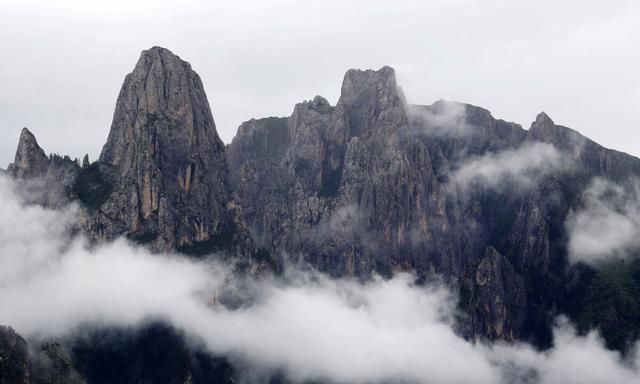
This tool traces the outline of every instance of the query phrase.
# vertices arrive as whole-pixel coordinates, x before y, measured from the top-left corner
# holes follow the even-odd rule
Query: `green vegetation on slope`
[[[98,162],[95,162],[89,166],[80,170],[75,179],[72,186],[72,195],[76,198],[86,207],[92,211],[98,210],[108,199],[112,192],[113,188],[101,171]]]
[[[607,347],[627,353],[633,345],[634,341],[640,338],[640,258],[625,261],[619,260],[603,263],[595,268],[581,266],[580,272],[560,301],[561,307],[577,323],[578,329],[582,334],[594,329],[598,329],[605,340]]]

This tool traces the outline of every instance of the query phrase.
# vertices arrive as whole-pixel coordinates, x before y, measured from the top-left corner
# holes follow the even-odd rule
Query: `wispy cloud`
[[[439,101],[430,106],[426,106],[406,105],[407,113],[411,122],[411,126],[414,133],[422,134],[435,137],[457,137],[469,135],[473,133],[472,127],[466,122],[466,107],[464,104],[450,101]]]
[[[500,189],[509,183],[520,189],[526,189],[536,185],[544,176],[570,168],[573,164],[566,156],[550,144],[538,142],[526,143],[515,149],[510,149],[494,153],[488,153],[482,156],[466,161],[456,170],[452,173],[449,184],[453,188],[463,192],[475,186],[491,189]]]
[[[613,183],[601,178],[595,178],[582,195],[583,205],[578,209],[571,212],[567,218],[566,225],[569,236],[569,254],[572,260],[593,263],[614,258],[626,258],[635,251],[640,250],[640,184],[636,181],[630,183],[625,187]]]

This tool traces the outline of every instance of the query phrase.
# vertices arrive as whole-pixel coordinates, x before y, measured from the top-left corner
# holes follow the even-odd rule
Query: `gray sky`
[[[202,77],[220,135],[228,143],[241,122],[256,117],[289,115],[296,103],[320,94],[336,103],[343,74],[348,68],[378,68],[385,64],[396,68],[399,82],[411,103],[429,104],[440,98],[471,103],[489,109],[495,117],[520,123],[527,129],[539,111],[546,111],[557,123],[572,127],[604,145],[640,156],[640,9],[640,2],[632,0],[584,1],[499,0],[369,1],[235,1],[100,0],[96,1],[0,0],[0,133],[0,167],[4,167],[12,160],[21,127],[30,127],[45,150],[80,157],[86,152],[95,160],[107,136],[117,95],[125,75],[131,71],[141,51],[155,45],[165,46],[189,62]]]

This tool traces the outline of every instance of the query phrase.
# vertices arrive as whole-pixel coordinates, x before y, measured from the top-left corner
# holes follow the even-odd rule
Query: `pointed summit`
[[[538,140],[550,142],[555,142],[558,138],[559,131],[552,119],[544,112],[540,112],[536,117],[535,121],[531,125],[529,131],[529,135]]]
[[[109,138],[103,149],[100,160],[115,165],[130,157],[138,144],[142,141],[147,141],[156,151],[157,145],[170,144],[176,139],[180,144],[198,147],[199,150],[218,151],[224,146],[217,133],[207,98],[200,77],[191,69],[191,65],[167,49],[158,46],[142,52],[133,72],[127,75],[119,95]],[[162,139],[168,139],[171,135],[170,142],[162,142]],[[145,131],[150,127],[152,131]]]
[[[23,128],[20,137],[14,161],[14,163],[10,165],[8,171],[12,176],[24,178],[34,177],[45,173],[49,164],[49,160],[43,149],[39,145],[34,135],[27,128]]]
[[[364,91],[364,92],[375,90],[378,96],[383,96],[387,94],[392,96],[397,93],[397,88],[395,70],[387,65],[378,70],[365,70],[351,69],[347,71],[344,77],[341,90],[341,97],[348,98]]]
[[[550,126],[554,126],[555,124],[551,118],[543,111],[536,116],[536,119],[534,123],[537,126],[541,126],[539,127],[545,126],[549,127]]]
[[[103,206],[98,226],[104,237],[112,237],[124,233],[132,236],[154,234],[154,241],[160,249],[170,249],[206,240],[224,230],[228,219],[226,205],[229,199],[228,184],[228,171],[223,144],[218,135],[201,79],[188,63],[165,48],[154,47],[142,53],[132,73],[126,76],[117,101],[110,133],[100,157],[100,162],[113,181],[114,192]]]
[[[341,95],[337,105],[339,114],[343,113],[348,127],[348,137],[365,135],[382,131],[387,134],[408,122],[403,108],[404,98],[396,83],[395,71],[391,67],[385,66],[378,70],[359,70],[351,69],[345,74],[341,90]]]

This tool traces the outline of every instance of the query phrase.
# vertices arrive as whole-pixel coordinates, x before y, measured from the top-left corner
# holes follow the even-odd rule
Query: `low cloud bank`
[[[511,149],[493,153],[488,153],[482,156],[466,161],[456,170],[452,174],[450,180],[451,187],[463,192],[476,185],[485,188],[499,190],[509,183],[521,189],[527,189],[535,185],[544,177],[550,174],[568,169],[572,166],[572,162],[552,145],[540,142],[525,143],[516,149]]]
[[[579,261],[592,264],[611,259],[624,259],[635,253],[640,249],[640,185],[638,181],[634,181],[625,186],[618,185],[601,178],[595,178],[582,196],[583,205],[570,213],[565,224],[569,235],[569,254],[573,262]]]
[[[390,280],[375,279],[365,284],[347,280],[333,280],[321,275],[291,271],[285,279],[248,280],[252,300],[236,310],[210,304],[211,293],[216,290],[222,294],[238,289],[227,267],[207,261],[197,262],[176,256],[157,256],[122,240],[90,250],[81,239],[65,239],[64,228],[72,222],[74,210],[54,211],[22,204],[8,180],[0,178],[0,272],[0,323],[11,325],[27,337],[56,337],[74,334],[79,325],[124,326],[140,324],[150,318],[163,318],[203,342],[213,352],[233,357],[258,370],[281,370],[294,380],[319,380],[366,383],[398,381],[429,383],[585,383],[594,382],[638,383],[640,379],[638,358],[623,362],[618,354],[606,350],[597,334],[577,337],[569,324],[561,323],[555,329],[555,347],[547,352],[538,352],[526,345],[487,345],[463,340],[453,331],[456,298],[443,286],[417,286],[410,275],[399,275]]]

